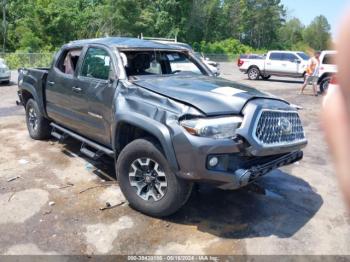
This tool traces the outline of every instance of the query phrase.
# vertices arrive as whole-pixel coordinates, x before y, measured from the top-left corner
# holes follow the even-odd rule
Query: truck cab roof
[[[88,39],[73,41],[66,45],[68,47],[77,46],[81,46],[89,44],[101,44],[110,47],[115,47],[119,49],[153,49],[176,50],[181,50],[186,51],[188,50],[184,47],[172,45],[149,40],[145,40],[136,38],[124,37],[106,37],[104,38]]]

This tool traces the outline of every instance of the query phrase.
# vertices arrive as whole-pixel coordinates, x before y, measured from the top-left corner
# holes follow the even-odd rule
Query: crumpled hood
[[[183,75],[179,75],[154,77],[156,76],[142,76],[133,81],[134,84],[171,98],[178,100],[191,105],[200,110],[207,115],[240,114],[243,108],[248,101],[254,98],[265,98],[282,100],[269,94],[261,92],[248,86],[220,78],[205,76]]]

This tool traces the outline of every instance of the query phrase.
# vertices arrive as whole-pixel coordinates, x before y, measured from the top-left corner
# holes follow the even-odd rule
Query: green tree
[[[322,50],[327,49],[331,40],[330,30],[331,28],[326,17],[322,15],[318,16],[317,16],[305,30],[304,33],[304,40],[308,45],[314,49],[318,50]]]
[[[297,44],[298,43],[303,41],[303,33],[304,27],[300,20],[297,18],[293,18],[284,24],[280,29],[279,34],[281,45],[285,47],[286,49],[290,49],[292,46]]]
[[[2,30],[0,40],[2,45],[6,40],[6,45],[9,52],[19,50],[28,52],[55,51],[64,43],[77,39],[110,36],[127,36],[138,37],[142,32],[144,36],[165,37],[178,37],[179,41],[191,43],[196,43],[198,49],[204,48],[213,52],[236,52],[244,50],[247,45],[255,49],[305,47],[309,45],[317,49],[324,48],[329,40],[329,25],[325,18],[321,16],[316,18],[310,26],[301,33],[303,27],[298,19],[293,19],[285,23],[285,7],[281,4],[281,0],[63,0],[7,0],[6,13],[7,34]],[[0,12],[1,20],[4,16],[4,12]]]

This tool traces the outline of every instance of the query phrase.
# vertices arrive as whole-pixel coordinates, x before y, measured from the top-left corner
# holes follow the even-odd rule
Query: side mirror
[[[301,62],[301,60],[299,59],[295,59],[294,62],[298,64],[302,63]]]
[[[207,57],[205,57],[205,60],[207,61],[211,60]]]

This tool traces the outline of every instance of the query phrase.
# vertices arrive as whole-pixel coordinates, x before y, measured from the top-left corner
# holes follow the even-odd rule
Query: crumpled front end
[[[307,142],[298,113],[286,103],[278,100],[270,99],[254,99],[247,103],[242,112],[243,121],[239,129],[237,129],[235,137],[226,139],[217,139],[194,136],[190,134],[179,125],[171,125],[173,136],[173,144],[180,170],[177,174],[186,179],[208,182],[211,182],[224,189],[235,189],[246,185],[276,168],[293,163],[302,159],[303,155],[301,149],[306,146]]]

